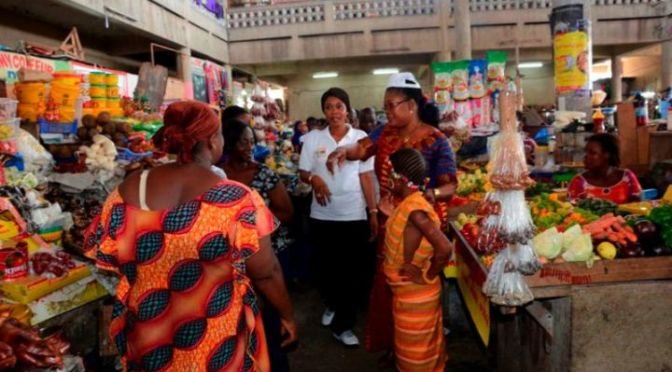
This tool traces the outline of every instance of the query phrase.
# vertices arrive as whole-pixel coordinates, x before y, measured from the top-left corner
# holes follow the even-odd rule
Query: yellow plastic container
[[[67,84],[65,85],[78,86],[82,81],[82,76],[77,74],[71,73],[54,73],[53,76],[52,84],[54,83]]]
[[[107,107],[107,97],[92,97],[91,100],[93,104],[93,107],[97,109],[106,109]]]
[[[107,111],[110,115],[111,117],[115,118],[122,117],[124,116],[124,112],[123,109],[119,108],[111,108],[113,109],[108,109]]]
[[[119,97],[109,97],[108,95],[107,100],[107,102],[106,107],[111,109],[120,108],[120,101]]]
[[[43,114],[37,104],[33,104],[19,103],[17,110],[17,115],[21,118],[32,122],[36,122],[38,117]]]
[[[105,84],[110,85],[118,85],[118,75],[114,74],[107,74],[105,77]]]
[[[106,93],[108,98],[118,98],[119,96],[119,89],[117,85],[108,85],[107,88]]]
[[[27,104],[36,104],[45,101],[46,84],[39,82],[30,82],[28,83],[19,83],[15,85],[16,95],[20,103]]]
[[[75,114],[76,110],[73,108],[60,108],[59,111],[60,118],[59,121],[63,123],[72,123],[75,119]]]
[[[89,89],[89,92],[92,97],[106,97],[107,95],[107,86],[103,85],[97,85],[99,84],[94,85],[92,84]]]
[[[93,72],[89,74],[89,83],[92,85],[102,85],[106,84],[106,74],[102,72]]]
[[[65,85],[54,83],[51,88],[50,97],[57,105],[64,107],[74,107],[81,93],[79,85]]]

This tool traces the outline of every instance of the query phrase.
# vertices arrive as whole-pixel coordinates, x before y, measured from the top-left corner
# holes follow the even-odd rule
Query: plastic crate
[[[134,152],[127,148],[117,148],[118,154],[116,159],[120,161],[125,161],[133,163],[141,160],[145,158],[153,157],[153,152],[138,153]]]
[[[40,133],[65,134],[76,134],[78,129],[78,121],[76,120],[71,123],[52,123],[40,118],[38,122],[40,129]]]
[[[0,98],[0,120],[5,120],[17,118],[16,117],[18,102],[19,101],[7,98]]]
[[[641,194],[641,200],[645,201],[652,200],[656,199],[658,195],[658,190],[656,189],[644,189]]]

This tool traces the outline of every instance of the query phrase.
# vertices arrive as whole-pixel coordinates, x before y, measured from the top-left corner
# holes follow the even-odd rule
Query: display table
[[[458,270],[458,284],[471,319],[488,350],[493,353],[498,371],[658,371],[672,367],[672,319],[672,257],[621,259],[610,261],[599,261],[590,269],[583,263],[548,264],[535,275],[526,278],[536,300],[522,308],[517,308],[514,315],[502,315],[502,309],[491,305],[480,290],[487,276],[487,271],[476,254],[456,228],[451,224],[449,234],[455,241]]]

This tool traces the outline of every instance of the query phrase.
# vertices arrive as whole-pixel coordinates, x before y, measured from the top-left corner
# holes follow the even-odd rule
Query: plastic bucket
[[[71,73],[57,73],[53,74],[53,79],[52,84],[55,83],[65,84],[74,86],[78,86],[82,81],[82,77],[80,75]]]
[[[18,99],[20,103],[27,104],[35,104],[39,103],[44,102],[45,98],[46,85],[44,83],[34,82],[28,83],[20,83],[15,85],[16,93]]]
[[[91,100],[93,104],[94,109],[103,109],[107,108],[107,98],[105,97],[92,97]]]
[[[118,85],[118,75],[114,74],[107,74],[105,77],[105,84],[110,85]]]
[[[74,107],[81,93],[80,86],[68,85],[52,84],[52,88],[50,94],[51,99],[58,105],[64,107]]]
[[[103,85],[96,84],[92,84],[89,89],[89,94],[93,97],[106,97],[107,95],[107,86]]]
[[[106,74],[102,72],[93,72],[89,74],[89,83],[92,85],[104,85],[106,82]]]
[[[36,122],[38,117],[42,114],[39,109],[38,105],[34,104],[19,103],[17,110],[17,113],[20,118],[33,122]]]
[[[65,123],[69,123],[74,121],[75,119],[75,109],[73,108],[60,108],[59,111],[60,118],[59,121]]]
[[[107,100],[107,102],[106,107],[111,109],[120,108],[120,99],[117,97],[109,97],[108,95]]]
[[[106,94],[108,98],[118,98],[119,96],[119,89],[117,85],[108,85],[106,90]]]

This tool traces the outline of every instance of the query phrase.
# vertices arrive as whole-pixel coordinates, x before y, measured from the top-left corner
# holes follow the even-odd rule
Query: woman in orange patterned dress
[[[100,268],[112,271],[120,277],[113,308],[111,333],[127,370],[160,371],[270,371],[264,331],[252,283],[280,313],[286,344],[297,340],[296,324],[279,265],[270,245],[270,235],[277,223],[258,195],[242,184],[220,178],[210,168],[221,156],[223,141],[219,119],[207,105],[194,102],[179,102],[169,106],[164,117],[165,125],[155,137],[155,144],[164,151],[178,155],[178,162],[130,175],[107,199],[100,217],[91,225],[84,247]]]
[[[436,106],[427,102],[418,83],[411,73],[399,73],[391,76],[385,94],[384,108],[389,123],[375,129],[367,138],[360,140],[356,146],[338,148],[328,157],[327,166],[331,167],[346,160],[363,160],[375,156],[375,173],[380,187],[378,248],[378,264],[369,305],[366,338],[366,348],[370,351],[390,351],[392,347],[393,331],[391,305],[391,293],[382,271],[382,255],[385,232],[385,223],[387,216],[401,200],[393,195],[389,187],[391,170],[390,155],[400,149],[409,148],[417,150],[422,154],[426,164],[426,177],[430,179],[424,196],[432,203],[444,228],[447,221],[448,203],[454,194],[457,184],[454,154],[447,139],[436,127],[439,114]]]
[[[413,149],[402,149],[389,156],[393,166],[390,185],[392,192],[402,200],[389,217],[386,228],[383,270],[392,291],[392,307],[394,322],[394,350],[397,369],[403,372],[443,372],[445,367],[446,357],[443,329],[441,298],[441,283],[438,275],[448,261],[452,248],[450,242],[440,229],[440,220],[434,209],[421,192],[424,185],[425,165],[421,154]]]

